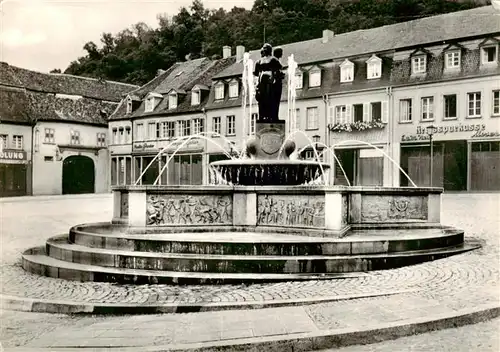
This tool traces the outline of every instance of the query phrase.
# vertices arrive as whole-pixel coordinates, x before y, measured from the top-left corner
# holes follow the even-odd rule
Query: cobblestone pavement
[[[81,283],[41,277],[24,272],[19,265],[19,258],[22,251],[30,246],[43,245],[46,238],[67,231],[70,226],[80,223],[110,220],[111,196],[26,202],[0,202],[2,240],[1,292],[6,295],[85,302],[122,302],[152,304],[171,302],[201,303],[206,302],[232,302],[295,299],[411,290],[416,291],[394,296],[318,304],[305,307],[291,307],[285,309],[296,309],[294,319],[304,320],[302,331],[358,327],[378,321],[394,321],[416,317],[429,310],[436,313],[470,307],[499,300],[499,266],[498,261],[500,224],[498,194],[445,194],[443,198],[442,223],[459,227],[465,230],[467,236],[480,240],[484,247],[480,250],[436,261],[394,270],[373,272],[370,276],[340,280],[297,282],[252,285],[194,286],[172,286],[162,285],[124,286],[102,283]],[[184,331],[205,327],[207,320],[224,322],[246,314],[249,322],[256,313],[239,311],[124,318],[118,317],[71,317],[55,315],[13,312],[2,312],[2,339],[3,346],[48,346],[49,337],[64,340],[60,327],[74,331],[86,331],[87,335],[80,336],[79,343],[83,343],[93,334],[100,334],[104,345],[117,341],[117,335],[108,336],[101,334],[107,325],[112,332],[118,324],[122,328],[134,319],[152,325],[165,326],[164,330],[156,329],[155,339],[148,339],[148,344],[186,343]],[[274,316],[288,311],[270,311],[266,314],[258,313],[281,328],[270,328],[270,324],[263,324],[268,331],[287,332],[287,326],[275,321]],[[253,336],[268,333],[256,325],[259,334],[245,325],[240,332],[230,331],[240,337]],[[219,329],[207,334],[216,339],[223,339],[224,329],[219,325]],[[206,317],[205,324],[195,322],[193,317]],[[166,326],[181,326],[169,331]],[[201,331],[196,336],[204,336]],[[122,330],[125,337],[128,331]]]

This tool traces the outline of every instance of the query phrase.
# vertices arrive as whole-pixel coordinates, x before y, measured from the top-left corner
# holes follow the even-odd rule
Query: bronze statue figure
[[[282,86],[282,81],[285,75],[281,72],[282,66],[279,60],[282,55],[282,48],[276,48],[273,55],[272,45],[265,43],[261,50],[261,58],[255,63],[254,75],[258,77],[258,82],[256,92],[256,98],[259,108],[259,121],[272,122],[278,121],[279,110],[279,106],[281,98]]]

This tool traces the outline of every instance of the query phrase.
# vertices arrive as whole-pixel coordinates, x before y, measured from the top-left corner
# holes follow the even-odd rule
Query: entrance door
[[[0,197],[23,196],[27,194],[26,186],[27,182],[27,164],[0,164]]]
[[[73,194],[94,193],[95,181],[95,172],[94,163],[91,158],[84,156],[70,156],[65,159],[63,163],[62,188],[62,194]]]

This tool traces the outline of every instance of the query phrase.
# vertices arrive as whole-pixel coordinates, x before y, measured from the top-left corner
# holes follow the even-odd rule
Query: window
[[[367,61],[367,79],[381,78],[382,63],[381,59],[374,55]]]
[[[308,107],[306,111],[306,129],[309,130],[317,129],[320,127],[318,126],[319,122],[318,109],[317,107]]]
[[[196,134],[204,132],[204,120],[200,118],[195,118],[197,119],[193,119],[193,134]]]
[[[148,131],[147,138],[150,139],[155,139],[156,137],[156,124],[155,122],[151,122],[149,123],[148,124]]]
[[[321,86],[321,70],[319,69],[314,69],[309,72],[309,87],[317,87]]]
[[[421,112],[422,120],[432,120],[434,119],[433,112],[433,97],[425,97],[421,99]]]
[[[154,105],[154,98],[150,97],[151,98],[147,98],[145,104],[145,112],[149,112],[153,111]]]
[[[131,141],[131,129],[130,127],[126,127],[125,130],[125,143],[130,143]]]
[[[400,122],[411,122],[412,120],[412,100],[410,99],[403,99],[401,100],[400,101]]]
[[[97,145],[100,146],[105,146],[106,144],[106,133],[97,133]]]
[[[340,105],[335,107],[335,123],[347,123],[347,106],[345,105]]]
[[[354,73],[354,64],[348,60],[345,60],[340,66],[341,72],[341,76],[340,81],[343,82],[351,82],[353,81]]]
[[[298,108],[296,108],[295,113],[295,128],[299,130],[300,130],[301,124],[301,120],[300,109]]]
[[[118,130],[117,128],[113,128],[112,131],[112,143],[114,144],[118,144]]]
[[[256,131],[256,123],[258,114],[256,113],[252,113],[250,121],[249,132],[250,135],[254,135]]]
[[[0,148],[1,149],[7,149],[8,143],[8,135],[4,134],[1,134],[0,137],[0,143],[2,147],[3,148]]]
[[[121,127],[117,130],[119,130],[119,144],[124,144],[125,140],[124,135],[124,129],[125,128]]]
[[[127,104],[126,111],[127,114],[131,114],[132,112],[132,99],[129,97],[128,96],[126,103]]]
[[[492,92],[492,115],[500,115],[500,91],[498,90]]]
[[[178,136],[181,137],[186,136],[190,136],[191,134],[191,120],[180,120],[182,121],[178,121]]]
[[[302,89],[303,85],[303,76],[302,72],[299,72],[295,73],[295,81],[296,89]]]
[[[44,161],[47,162],[53,162],[54,158],[53,160],[53,156],[44,156]]]
[[[239,92],[238,91],[239,85],[238,81],[232,81],[229,85],[229,98],[234,98],[238,97]]]
[[[458,68],[460,67],[460,51],[450,51],[445,54],[445,68],[449,69]]]
[[[221,134],[221,117],[213,117],[212,122],[212,130],[214,133]]]
[[[425,73],[426,71],[426,56],[417,56],[412,58],[412,74],[418,74]]]
[[[201,91],[198,89],[196,89],[192,91],[191,100],[191,105],[196,105],[200,104],[200,99]]]
[[[141,123],[136,125],[136,139],[140,141],[144,140],[145,136],[144,135],[144,125]]]
[[[224,98],[224,85],[223,83],[219,83],[215,85],[215,98],[216,100],[220,100]]]
[[[234,115],[230,115],[226,117],[227,124],[226,129],[226,134],[229,135],[234,135],[236,134],[235,123],[235,117]]]
[[[173,109],[177,108],[178,101],[177,93],[173,92],[174,93],[169,94],[169,109]]]
[[[354,114],[354,122],[362,122],[363,120],[363,104],[355,104],[354,106],[353,104]]]
[[[79,145],[80,143],[80,132],[78,131],[71,131],[71,135],[70,144],[75,145]]]
[[[44,131],[45,131],[44,142],[45,143],[55,143],[55,130],[51,128],[45,128]]]
[[[451,95],[445,95],[444,98],[444,119],[452,119],[457,118],[457,98],[455,94]]]
[[[468,93],[468,117],[480,117],[481,115],[481,94],[480,92],[476,92],[474,93]]]
[[[175,121],[168,121],[166,122],[162,122],[160,125],[160,135],[159,133],[160,138],[171,138],[175,136]]]
[[[375,102],[370,104],[371,112],[371,120],[374,121],[381,121],[382,119],[382,106],[381,102]]]
[[[484,47],[481,48],[482,63],[484,64],[495,63],[497,60],[497,47],[495,44],[494,46],[490,46]]]

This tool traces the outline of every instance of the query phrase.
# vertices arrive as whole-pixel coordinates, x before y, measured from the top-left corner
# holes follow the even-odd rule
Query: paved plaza
[[[30,247],[42,245],[48,237],[66,233],[71,226],[81,223],[107,221],[111,218],[112,198],[107,194],[86,196],[0,199],[2,267],[1,274],[2,319],[1,342],[5,349],[60,350],[76,347],[98,348],[115,347],[148,350],[166,350],[170,348],[199,348],[221,350],[223,346],[242,349],[252,343],[256,350],[290,350],[291,339],[295,339],[294,349],[304,350],[349,345],[357,338],[362,342],[375,342],[426,331],[479,322],[478,324],[407,337],[363,347],[357,346],[345,347],[339,351],[363,351],[402,350],[402,346],[415,346],[411,351],[444,350],[454,336],[469,335],[468,342],[457,345],[464,350],[498,351],[498,315],[500,307],[499,288],[499,194],[443,194],[441,224],[459,227],[465,230],[467,240],[478,241],[484,246],[479,250],[436,261],[394,270],[368,272],[365,276],[344,279],[247,285],[192,286],[143,285],[133,286],[88,282],[82,283],[42,277],[24,272],[20,265],[21,252]],[[150,307],[164,307],[164,311],[198,311],[184,314],[151,314],[127,316],[93,315],[69,315],[26,312],[55,310],[72,305],[107,308],[133,306]],[[336,340],[327,336],[338,335]],[[430,342],[423,344],[425,336]]]

